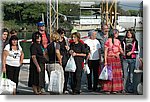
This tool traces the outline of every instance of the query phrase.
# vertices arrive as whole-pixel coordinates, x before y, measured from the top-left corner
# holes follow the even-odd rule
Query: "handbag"
[[[65,71],[70,72],[75,72],[76,70],[76,66],[75,61],[73,56],[71,55],[68,61],[67,62],[65,69]]]
[[[2,75],[0,79],[0,94],[5,95],[14,95],[16,92],[16,83],[12,81],[11,80],[6,78],[6,73],[2,73]],[[4,78],[3,76],[4,74]]]

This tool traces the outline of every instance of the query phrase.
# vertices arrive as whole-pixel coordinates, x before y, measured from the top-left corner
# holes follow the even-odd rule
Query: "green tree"
[[[26,3],[24,7],[24,11],[22,11],[22,18],[25,22],[30,23],[37,23],[35,22],[39,21],[43,19],[41,17],[42,13],[46,14],[46,4],[45,3],[41,3],[43,4],[36,2],[38,3]]]
[[[138,10],[128,10],[128,11],[130,14],[130,16],[136,16],[140,13],[139,12]]]
[[[13,24],[16,23],[16,25],[21,25],[22,27],[23,23],[24,23],[28,25],[35,25],[38,21],[42,20],[42,14],[43,12],[45,16],[45,20],[46,22],[47,5],[46,3],[34,2],[18,3],[4,3],[3,1],[3,12],[4,10],[3,14],[4,16],[3,18],[5,19],[2,19],[8,23],[4,23],[7,24],[11,24],[12,21]],[[79,19],[79,14],[80,16],[79,8],[80,10],[79,3],[78,5],[74,4],[71,4],[59,3],[59,13],[64,14],[62,15],[66,15],[67,19],[66,23],[63,22],[65,22],[62,17],[62,16],[59,15],[60,20],[59,18],[60,23],[65,24],[64,26],[66,27],[70,27],[69,22],[71,25],[72,20],[77,19]]]
[[[79,16],[80,15],[80,11],[78,10],[80,10],[80,6],[77,4],[71,4],[59,3],[59,13],[61,13],[68,16]]]
[[[28,3],[15,4],[9,3],[10,4],[5,3],[3,4],[4,6],[4,20],[15,20],[21,22],[25,22],[29,23],[30,22],[34,23],[41,19],[41,14],[44,13],[46,14],[46,4],[44,3],[37,3],[39,2],[30,3],[26,2]]]

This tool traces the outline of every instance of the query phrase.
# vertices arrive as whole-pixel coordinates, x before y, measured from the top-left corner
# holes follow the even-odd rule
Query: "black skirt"
[[[31,59],[30,65],[29,72],[29,77],[28,86],[31,87],[34,85],[36,86],[40,86],[40,87],[44,88],[45,84],[45,63],[39,63],[41,70],[40,74],[38,71],[37,73],[37,69],[35,65]]]

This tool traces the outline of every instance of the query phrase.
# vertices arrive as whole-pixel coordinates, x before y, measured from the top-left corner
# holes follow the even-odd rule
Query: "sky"
[[[116,0],[119,1],[121,5],[119,6],[123,6],[121,7],[125,10],[133,9],[131,10],[136,10],[140,8],[139,5],[143,0]],[[67,2],[65,3],[70,2],[68,3],[73,2],[82,2],[80,1],[85,2],[95,2],[93,1],[99,2],[103,0],[57,0],[60,2]],[[7,2],[5,1],[10,2],[19,2],[17,1],[22,2],[23,1],[28,2],[32,2],[37,1],[41,2],[45,2],[48,0],[2,0],[0,1],[4,1]],[[112,0],[107,0],[110,1],[114,1]],[[51,0],[53,1],[55,0]]]
[[[128,0],[125,1],[123,0],[120,1],[120,7],[121,5],[124,10],[129,10],[130,9],[135,10],[140,9],[140,5],[139,4],[144,0],[135,0],[137,1],[133,0],[132,2],[130,1],[131,2],[127,2]]]

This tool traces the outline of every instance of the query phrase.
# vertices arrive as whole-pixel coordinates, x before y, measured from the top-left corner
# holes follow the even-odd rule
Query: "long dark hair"
[[[17,50],[19,50],[18,43],[18,37],[16,35],[12,35],[9,40],[10,48],[10,52],[12,49],[12,40],[17,40],[17,44],[16,47],[17,45]]]
[[[10,32],[10,35],[17,33],[18,32],[14,29],[13,28]]]
[[[57,31],[60,35],[64,33],[65,35],[66,33],[66,32],[63,28],[59,28]]]
[[[131,42],[137,41],[136,37],[135,36],[135,31],[132,29],[128,29],[124,38],[124,40],[129,37],[127,35],[129,31],[132,35],[132,37],[133,41]]]
[[[114,45],[114,34],[118,33],[120,32],[116,29],[113,29],[109,38],[112,38],[112,42]]]
[[[42,34],[39,32],[35,32],[32,37],[32,42],[35,43],[36,43],[36,38],[37,40],[40,36],[41,38],[41,42],[40,42],[42,45]]]

